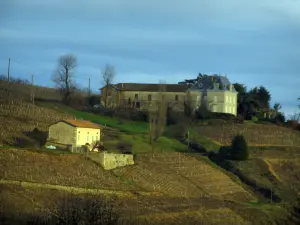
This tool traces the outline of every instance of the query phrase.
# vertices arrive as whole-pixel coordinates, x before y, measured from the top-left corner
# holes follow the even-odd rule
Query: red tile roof
[[[62,120],[62,122],[64,122],[72,126],[76,127],[87,128],[100,129],[101,127],[100,125],[93,123],[89,121],[83,120],[77,120],[65,119],[67,120]]]

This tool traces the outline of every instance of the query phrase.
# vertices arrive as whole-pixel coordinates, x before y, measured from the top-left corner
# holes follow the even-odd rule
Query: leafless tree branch
[[[114,67],[108,64],[107,64],[102,71],[102,76],[105,87],[104,96],[104,103],[105,107],[107,107],[108,91],[109,86],[111,85],[113,80],[115,76],[115,71]]]
[[[64,99],[67,99],[70,95],[75,89],[75,85],[73,82],[74,71],[77,65],[77,60],[75,56],[71,54],[68,54],[61,56],[58,61],[58,66],[52,78],[53,81],[64,96]]]

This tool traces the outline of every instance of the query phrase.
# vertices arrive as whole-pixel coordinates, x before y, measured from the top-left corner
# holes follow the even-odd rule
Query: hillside
[[[180,153],[155,153],[145,153],[137,156],[136,163],[137,165],[133,167],[126,167],[114,170],[114,173],[128,180],[132,180],[145,190],[162,192],[166,195],[176,196],[195,197],[203,196],[217,198],[248,202],[248,201],[257,199],[245,190],[217,168],[214,167],[205,160],[197,159],[188,155]]]
[[[0,199],[7,213],[20,210],[24,213],[30,213],[49,210],[57,204],[60,197],[64,196],[66,191],[71,190],[72,186],[87,188],[86,190],[98,190],[117,191],[121,202],[122,220],[131,224],[132,217],[141,224],[187,224],[197,224],[201,221],[205,224],[236,224],[237,220],[240,224],[268,224],[272,221],[284,219],[289,215],[284,209],[266,204],[261,206],[252,206],[248,201],[253,198],[249,192],[245,190],[223,173],[205,161],[197,160],[190,156],[185,156],[180,153],[161,155],[144,154],[138,158],[135,166],[117,169],[113,171],[104,171],[98,166],[78,155],[69,154],[65,155],[32,152],[27,150],[13,149],[0,149],[0,164],[1,192]],[[11,180],[28,181],[19,183],[5,182]],[[258,216],[254,223],[251,218],[254,216]],[[57,187],[48,185],[57,183]]]
[[[278,150],[274,147],[273,149],[261,150],[260,152],[256,151],[252,154],[251,159],[243,162],[237,162],[231,161],[231,164],[249,179],[256,183],[259,187],[264,187],[272,191],[274,195],[278,196],[284,202],[289,202],[295,200],[295,196],[299,195],[300,191],[300,178],[299,173],[300,157],[299,155],[300,151],[300,147],[292,147]]]
[[[234,136],[238,134],[243,134],[248,144],[252,146],[300,146],[300,132],[280,126],[271,124],[238,124],[228,123],[226,124],[218,123],[207,126],[201,126],[200,124],[194,129],[196,134],[200,134],[212,139],[221,145],[229,145]]]
[[[17,95],[23,99],[30,101],[33,92],[36,100],[53,101],[59,101],[61,100],[61,96],[59,92],[56,89],[52,88],[39,86],[27,84],[8,82],[5,80],[0,80],[0,90],[3,90],[12,94],[13,93]]]
[[[31,138],[26,134],[36,128],[42,131],[47,132],[49,124],[56,122],[61,119],[68,118],[73,118],[73,116],[69,114],[59,112],[53,109],[45,108],[33,105],[24,99],[18,93],[10,91],[0,88],[0,144],[11,144],[21,146],[32,146],[35,144],[39,145],[38,141]]]
[[[0,144],[5,145],[0,148],[0,174],[1,184],[0,201],[13,208],[6,207],[12,212],[26,208],[26,212],[33,213],[39,208],[51,207],[49,198],[54,199],[66,192],[72,192],[76,194],[92,193],[97,195],[114,192],[118,194],[123,204],[122,210],[127,213],[122,217],[126,222],[130,215],[146,224],[186,224],[186,220],[192,224],[202,222],[206,224],[236,224],[236,220],[240,224],[286,224],[290,217],[290,213],[282,207],[281,203],[291,204],[297,194],[300,190],[298,170],[299,166],[298,143],[299,134],[283,127],[269,125],[249,124],[240,125],[226,124],[213,124],[209,126],[194,124],[188,127],[192,140],[203,146],[208,150],[217,152],[220,146],[230,143],[232,137],[239,132],[243,131],[250,146],[250,159],[243,162],[231,162],[231,165],[249,179],[257,183],[259,187],[267,187],[273,191],[274,197],[278,196],[284,200],[280,203],[270,203],[270,199],[251,186],[242,182],[234,172],[224,170],[212,162],[208,157],[190,152],[189,148],[169,134],[176,126],[167,126],[165,134],[152,146],[147,142],[148,123],[126,120],[78,111],[60,104],[51,102],[35,102],[34,106],[17,92],[0,89]],[[61,118],[73,118],[84,119],[107,126],[104,132],[104,146],[115,152],[116,145],[120,140],[132,142],[136,165],[108,171],[103,170],[100,166],[81,155],[42,149],[43,141],[47,135],[47,127]],[[42,136],[34,137],[31,131],[37,127],[41,132]],[[283,145],[295,147],[278,147]]]

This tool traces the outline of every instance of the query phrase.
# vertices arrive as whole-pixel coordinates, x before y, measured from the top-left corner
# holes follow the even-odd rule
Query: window
[[[175,101],[178,101],[179,100],[178,95],[175,95]]]
[[[213,105],[213,112],[217,112],[217,106],[215,105]]]
[[[218,100],[217,96],[214,96],[214,102],[217,102]]]
[[[92,142],[94,142],[94,136],[92,136]]]
[[[152,95],[150,93],[148,96],[148,101],[152,101]]]
[[[229,112],[228,111],[228,106],[225,106],[225,113]]]
[[[228,102],[228,96],[226,96],[226,102]]]
[[[235,97],[233,95],[233,100],[232,100],[235,105]]]
[[[233,97],[229,96],[229,103],[231,103],[232,98]]]
[[[87,144],[89,141],[89,136],[87,134]]]
[[[138,108],[139,110],[140,106],[140,102],[136,102],[136,108]]]
[[[138,98],[138,94],[135,94],[135,100],[139,99]]]

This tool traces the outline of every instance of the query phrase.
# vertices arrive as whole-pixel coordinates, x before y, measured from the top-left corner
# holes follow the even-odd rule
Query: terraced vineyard
[[[75,186],[85,188],[94,188],[116,190],[138,190],[134,186],[126,184],[122,181],[114,176],[110,171],[105,171],[99,166],[84,158],[83,156],[70,154],[66,155],[51,155],[44,153],[33,152],[19,149],[0,149],[0,179],[24,181],[58,185]]]
[[[0,143],[17,144],[19,138],[27,138],[22,132],[31,131],[35,128],[37,128],[43,131],[47,131],[50,124],[62,119],[73,118],[73,117],[66,114],[57,112],[56,110],[50,109],[34,106],[30,103],[25,101],[19,96],[12,92],[7,91],[0,88]]]
[[[194,128],[196,133],[210,138],[224,145],[230,145],[231,142],[234,136],[238,134],[243,134],[249,145],[257,145],[288,146],[300,146],[300,135],[299,131],[293,131],[293,130],[275,125],[271,125],[251,124],[253,125],[246,124],[242,125],[238,124],[215,124],[217,125],[205,126],[199,126]]]
[[[275,175],[275,176],[279,178],[280,181],[286,184],[289,184],[291,188],[297,191],[298,192],[300,192],[300,162],[299,158],[297,159],[266,159],[266,160],[272,167],[272,171]]]
[[[138,186],[145,190],[152,191],[158,191],[168,195],[177,196],[195,197],[204,196],[212,196],[216,198],[225,198],[228,194],[232,200],[232,196],[236,196],[236,200],[244,200],[248,201],[253,199],[250,193],[246,192],[246,191],[218,169],[208,164],[207,162],[198,160],[193,157],[178,153],[169,153],[167,154],[142,154],[137,157],[136,161],[136,165],[129,168],[121,168],[114,170],[114,173],[120,176],[133,181]]]
[[[245,224],[253,224],[257,225],[264,224],[271,224],[274,218],[260,208],[249,208],[248,204],[243,204],[232,202],[225,202],[219,199],[207,198],[186,198],[162,196],[139,196],[136,198],[131,198],[125,197],[120,199],[122,202],[120,210],[122,224],[177,224],[221,224],[228,225]],[[9,209],[15,212],[19,210],[24,210],[29,213],[36,210],[47,209],[51,210],[52,207],[56,205],[61,197],[65,196],[65,193],[56,190],[36,188],[24,188],[12,185],[0,185],[3,194],[0,197],[1,202],[7,206],[9,205]],[[277,215],[281,215],[285,212],[277,207],[273,209]],[[280,224],[289,224],[284,222]],[[135,221],[139,223],[133,223]],[[132,215],[134,220],[132,220]]]

